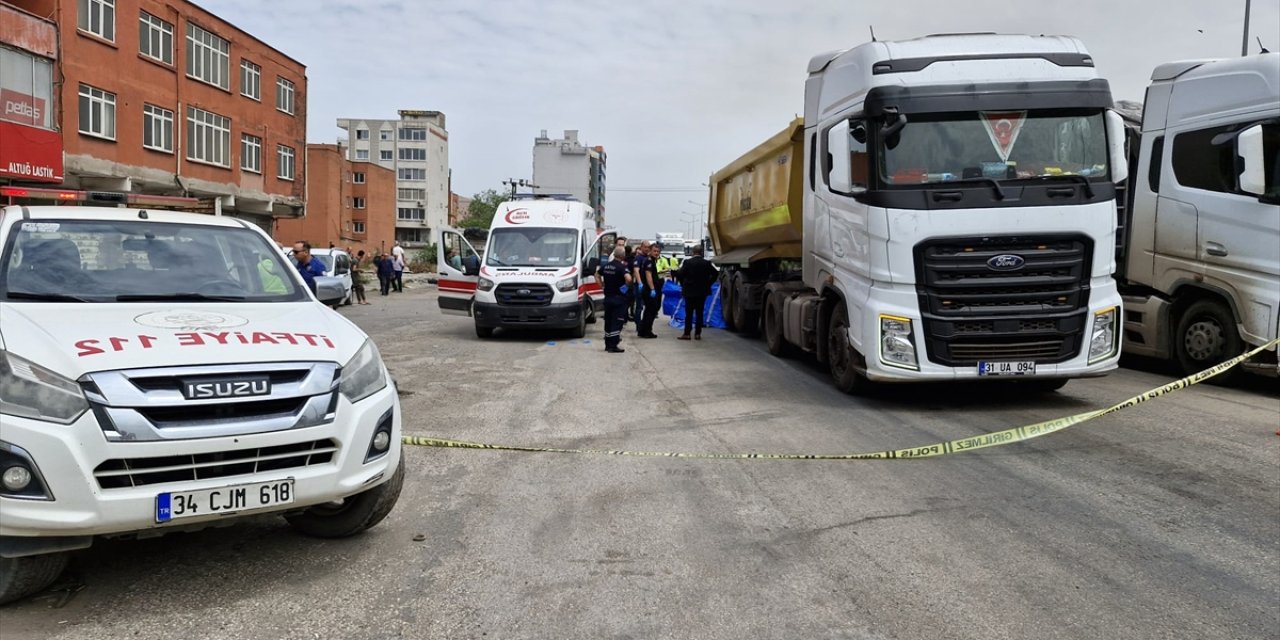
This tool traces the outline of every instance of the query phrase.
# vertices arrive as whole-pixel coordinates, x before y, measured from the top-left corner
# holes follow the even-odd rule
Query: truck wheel
[[[764,331],[768,349],[771,354],[778,357],[791,357],[794,353],[794,348],[787,341],[784,334],[783,305],[780,295],[771,295],[766,298],[764,316]]]
[[[0,558],[0,605],[14,601],[39,592],[54,582],[62,573],[69,561],[69,554],[65,552],[13,558]]]
[[[855,353],[848,339],[848,322],[847,311],[843,302],[837,302],[830,319],[827,343],[827,358],[830,371],[836,387],[841,391],[848,394],[858,394],[866,391],[871,383],[855,369]]]
[[[356,535],[376,525],[388,515],[397,502],[403,483],[405,462],[402,454],[400,462],[390,479],[382,484],[358,494],[334,502],[313,506],[300,513],[284,516],[291,526],[304,535],[322,538],[341,538]]]
[[[1243,344],[1236,327],[1235,321],[1231,311],[1218,301],[1211,299],[1202,299],[1189,306],[1180,316],[1173,346],[1179,366],[1184,375],[1194,374],[1243,353]],[[1238,372],[1237,368],[1217,376],[1214,380],[1227,381]]]
[[[478,338],[485,339],[491,338],[494,332],[494,327],[483,327],[477,322],[475,326],[475,331]]]
[[[743,280],[740,276],[735,278],[734,314],[738,329],[742,333],[746,335],[755,335],[759,330],[759,312],[755,310],[749,310],[747,307],[747,296],[741,294],[744,287],[739,288]]]
[[[721,279],[720,285],[722,314],[723,319],[728,330],[734,332],[738,332],[738,324],[737,319],[734,313],[736,298],[733,285],[733,279],[731,275],[725,274]]]

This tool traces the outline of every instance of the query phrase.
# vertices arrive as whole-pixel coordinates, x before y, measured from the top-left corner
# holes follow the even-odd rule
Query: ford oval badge
[[[997,271],[1010,271],[1019,269],[1023,267],[1025,263],[1025,259],[1019,255],[1009,254],[1001,254],[991,258],[986,262],[990,269]]]

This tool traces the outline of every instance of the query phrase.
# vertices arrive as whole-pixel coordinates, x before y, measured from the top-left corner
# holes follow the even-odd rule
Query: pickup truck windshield
[[[899,131],[880,141],[880,176],[883,183],[891,186],[941,183],[979,178],[999,180],[1036,179],[1060,176],[1082,176],[1091,180],[1103,180],[1109,177],[1104,115],[1100,110],[1043,110],[1039,111],[971,112],[908,115],[907,123]]]
[[[309,299],[289,274],[292,268],[276,248],[259,235],[243,228],[134,221],[49,220],[17,222],[0,260],[0,296],[11,301],[61,301],[102,302],[168,300],[252,302],[277,301],[300,301]]]
[[[533,228],[505,228],[494,230],[490,236],[489,249],[486,253],[486,262],[487,266],[538,267],[548,267],[563,268],[577,263],[578,232],[572,229],[531,227]]]

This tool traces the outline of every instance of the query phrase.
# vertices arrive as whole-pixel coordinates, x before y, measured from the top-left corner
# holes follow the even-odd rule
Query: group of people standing
[[[352,254],[350,247],[346,250],[351,259],[352,292],[358,304],[371,304],[366,300],[365,268],[366,262],[370,263],[379,280],[381,295],[386,296],[392,291],[403,292],[403,273],[405,269],[405,251],[397,241],[389,254],[375,253],[369,259],[364,249]],[[308,288],[315,294],[316,288],[315,276],[325,276],[327,270],[323,263],[311,255],[311,244],[305,241],[298,241],[293,248],[293,261]],[[335,246],[331,243],[329,249]]]
[[[681,284],[686,304],[684,331],[679,340],[700,340],[704,322],[703,313],[706,299],[717,276],[715,269],[704,257],[701,247],[694,247],[693,256],[675,268],[662,257],[658,245],[646,240],[629,255],[626,238],[619,237],[610,260],[600,267],[599,272],[605,297],[605,351],[613,353],[625,352],[620,346],[622,328],[628,320],[636,324],[637,338],[651,339],[659,337],[653,332],[653,324],[661,308],[663,277],[659,274],[664,273]]]

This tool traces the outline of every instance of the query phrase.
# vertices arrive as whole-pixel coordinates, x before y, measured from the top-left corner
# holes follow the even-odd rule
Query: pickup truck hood
[[[366,340],[366,335],[355,325],[332,310],[313,302],[239,304],[213,303],[4,303],[0,315],[0,348],[73,379],[90,372],[106,370],[227,363],[251,363],[289,361],[329,361],[344,364],[350,360]]]

